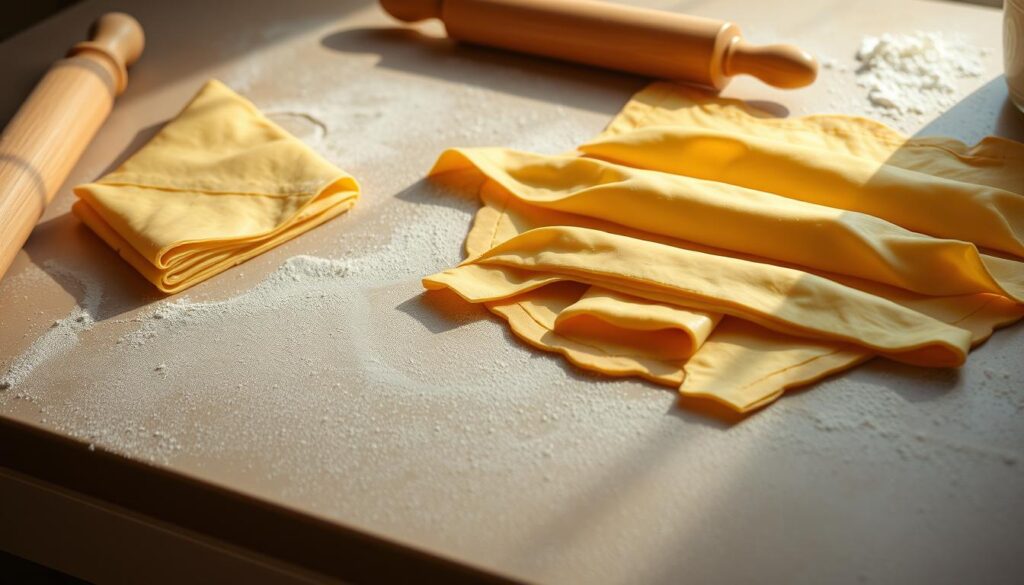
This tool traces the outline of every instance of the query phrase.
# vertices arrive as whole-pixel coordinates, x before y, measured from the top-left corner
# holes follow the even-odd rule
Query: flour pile
[[[917,32],[910,34],[886,34],[864,38],[856,56],[860,66],[857,72],[858,84],[868,90],[868,101],[883,114],[926,114],[947,108],[957,102],[957,81],[964,78],[979,77],[984,73],[983,59],[990,51],[969,44],[961,35],[938,32]]]

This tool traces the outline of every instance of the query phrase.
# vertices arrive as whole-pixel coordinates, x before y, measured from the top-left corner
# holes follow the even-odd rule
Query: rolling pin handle
[[[740,74],[749,74],[773,86],[783,88],[797,88],[807,86],[814,82],[817,76],[818,66],[816,59],[808,53],[792,45],[778,45],[756,46],[736,36],[728,48],[722,63],[723,74],[730,77]]]
[[[88,40],[72,47],[67,58],[56,62],[39,82],[0,135],[0,279],[4,275],[57,191],[109,114],[115,98],[127,84],[127,67],[140,57],[145,41],[139,22],[126,14],[111,13],[103,16],[93,25]]]
[[[136,62],[143,52],[145,41],[143,29],[136,19],[124,13],[113,12],[102,15],[92,26],[89,35],[89,40],[78,43],[72,47],[68,54],[69,57],[87,53],[98,53],[112,62],[120,76],[117,82],[117,94],[122,93],[127,85],[127,68]]]
[[[381,7],[393,17],[399,20],[412,23],[434,18],[440,18],[442,14],[442,4],[444,0],[380,0]]]

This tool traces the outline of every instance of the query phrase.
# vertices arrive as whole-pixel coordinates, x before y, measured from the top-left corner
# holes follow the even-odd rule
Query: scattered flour
[[[867,98],[872,106],[886,114],[897,116],[907,114],[921,115],[939,111],[954,104],[957,99],[957,83],[960,79],[981,76],[985,70],[983,60],[989,50],[971,45],[962,35],[937,32],[918,32],[910,34],[891,33],[863,38],[856,56],[860,66],[856,73],[858,84],[867,90]]]
[[[253,289],[232,298],[216,301],[194,301],[184,296],[157,304],[150,312],[131,320],[141,324],[139,328],[119,338],[116,343],[139,348],[163,332],[190,329],[201,329],[217,318],[241,318],[250,317],[277,305],[287,297],[314,295],[310,288],[313,282],[331,280],[344,277],[349,271],[346,262],[302,255],[289,259],[278,269]],[[167,363],[161,363],[153,369],[158,372],[167,372]]]
[[[351,52],[335,63],[332,73],[337,79],[328,92],[310,90],[321,85],[325,72],[311,67],[293,67],[302,52],[300,47],[282,47],[280,51],[254,54],[240,60],[219,76],[228,86],[252,100],[268,117],[362,181],[367,193],[373,193],[381,175],[411,181],[423,176],[443,148],[455,146],[501,146],[545,152],[564,152],[596,134],[607,122],[610,114],[592,113],[592,122],[583,122],[581,115],[567,115],[567,105],[536,100],[530,95],[546,93],[550,79],[525,69],[492,66],[453,52],[446,60],[423,62],[438,69],[413,75],[399,68],[380,66],[372,55]],[[468,78],[481,84],[447,81],[444,70],[456,65],[474,71]],[[622,97],[618,91],[606,90],[610,103],[618,104]],[[410,88],[415,86],[415,108],[408,107]],[[412,142],[424,146],[412,153],[407,147]],[[601,91],[599,87],[585,86],[591,94]],[[392,48],[388,41],[381,40],[383,51]],[[409,44],[392,47],[405,51]]]
[[[250,317],[286,301],[291,307],[306,301],[311,296],[322,296],[324,284],[346,288],[386,285],[448,268],[461,257],[461,248],[472,214],[478,205],[476,201],[455,195],[428,183],[417,186],[415,197],[447,203],[447,206],[403,203],[379,209],[374,218],[361,229],[344,233],[339,239],[338,249],[345,250],[345,257],[337,259],[300,255],[288,259],[279,268],[251,290],[226,300],[197,302],[185,296],[158,304],[148,313],[132,320],[141,324],[139,328],[121,337],[117,343],[140,347],[164,330],[203,326],[217,316]],[[395,230],[381,243],[368,242],[367,232],[377,232],[389,224]]]
[[[81,299],[66,317],[54,321],[48,330],[31,344],[21,355],[8,365],[6,370],[0,377],[0,391],[12,388],[24,380],[38,366],[66,352],[77,344],[80,333],[93,327],[103,295],[103,289],[99,282],[85,274],[74,271],[51,259],[43,265],[44,270],[56,279],[81,288],[82,292]]]

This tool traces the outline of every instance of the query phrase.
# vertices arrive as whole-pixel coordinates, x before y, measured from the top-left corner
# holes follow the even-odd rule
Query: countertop
[[[47,66],[81,37],[95,16],[118,7],[138,17],[149,42],[108,122],[72,173],[0,286],[0,363],[21,368],[17,385],[0,392],[1,464],[25,479],[59,487],[134,515],[278,561],[300,579],[382,577],[393,563],[476,578],[486,575],[547,582],[997,583],[1024,574],[1021,540],[1024,514],[1024,327],[1000,330],[958,370],[924,370],[880,359],[787,396],[745,419],[646,383],[593,376],[517,341],[499,320],[444,293],[422,295],[418,278],[458,262],[475,203],[423,180],[435,157],[448,146],[494,145],[557,153],[594,136],[645,81],[636,77],[449,43],[434,24],[404,30],[368,1],[119,2],[87,0],[0,45],[0,117],[7,120]],[[176,297],[163,298],[70,214],[71,186],[96,178],[139,147],[211,77],[223,80],[362,182],[364,197],[350,213]],[[863,35],[920,30],[956,31],[990,51],[983,76],[962,81],[962,100],[945,112],[897,121],[906,133],[951,135],[971,143],[990,133],[1024,140],[1024,118],[1009,105],[1001,73],[1001,14],[994,9],[912,0],[744,2],[645,0],[643,5],[736,20],[753,41],[791,41],[834,63],[811,88],[783,92],[740,77],[724,91],[783,115],[829,112],[863,114],[864,90],[856,85],[853,56]],[[112,556],[75,571],[103,579]],[[395,552],[361,564],[344,549]]]

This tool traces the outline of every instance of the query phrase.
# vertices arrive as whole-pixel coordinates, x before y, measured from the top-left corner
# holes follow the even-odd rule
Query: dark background
[[[78,2],[80,0],[32,0],[28,2],[20,2],[13,6],[7,6],[4,10],[4,16],[0,21],[0,42],[22,30],[31,26],[66,7]]]

